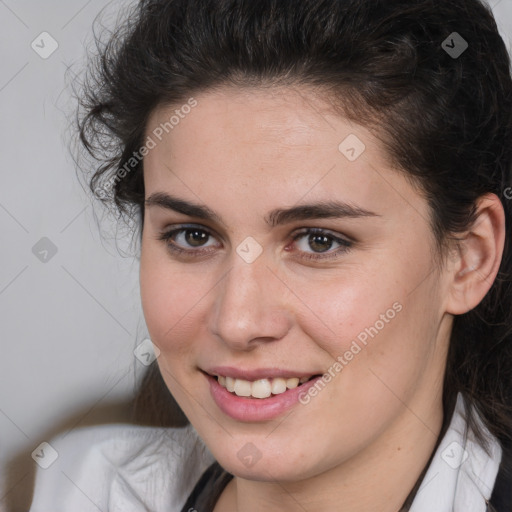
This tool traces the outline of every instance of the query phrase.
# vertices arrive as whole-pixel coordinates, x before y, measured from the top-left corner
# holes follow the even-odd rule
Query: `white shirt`
[[[121,424],[82,428],[50,440],[50,445],[58,452],[58,458],[46,469],[38,468],[32,505],[29,512],[180,512],[197,481],[214,459],[191,425],[181,429],[145,427]],[[477,444],[471,432],[467,432],[462,398],[459,394],[453,417],[448,430],[434,456],[411,508],[411,512],[486,512],[486,501],[491,495],[503,452],[496,439],[489,432],[490,448],[489,455]]]

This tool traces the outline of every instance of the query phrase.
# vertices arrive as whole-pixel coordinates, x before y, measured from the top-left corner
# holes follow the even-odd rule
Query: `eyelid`
[[[304,227],[295,232],[291,235],[293,240],[301,236],[309,234],[325,234],[329,236],[335,240],[341,243],[355,243],[355,239],[347,235],[339,233],[334,230],[326,228],[310,227]]]

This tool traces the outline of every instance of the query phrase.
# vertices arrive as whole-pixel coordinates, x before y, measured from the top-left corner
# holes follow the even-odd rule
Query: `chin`
[[[296,446],[280,444],[276,449],[277,438],[273,442],[265,441],[264,435],[260,437],[252,436],[244,436],[240,438],[226,438],[226,443],[219,443],[214,440],[207,439],[207,445],[215,458],[224,469],[237,477],[249,480],[267,482],[297,482],[318,475],[324,470],[321,460],[315,461],[319,453],[304,453],[299,451]]]

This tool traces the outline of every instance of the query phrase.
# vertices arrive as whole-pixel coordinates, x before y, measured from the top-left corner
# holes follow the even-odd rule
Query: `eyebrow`
[[[352,218],[375,217],[381,216],[376,213],[344,202],[330,201],[323,201],[312,204],[307,204],[295,206],[285,209],[276,209],[271,211],[265,219],[266,223],[272,227],[297,221],[313,219],[338,218]],[[188,216],[216,222],[224,226],[226,225],[222,218],[207,206],[194,203],[170,195],[162,192],[157,192],[150,195],[145,201],[145,206],[156,206],[183,214]]]

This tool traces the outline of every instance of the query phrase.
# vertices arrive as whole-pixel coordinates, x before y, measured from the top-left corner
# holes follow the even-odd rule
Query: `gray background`
[[[109,3],[97,0],[45,0],[0,0],[1,67],[0,72],[1,151],[0,224],[0,314],[2,335],[0,365],[0,511],[27,510],[35,465],[30,453],[42,442],[61,432],[96,423],[126,421],[129,401],[137,378],[145,368],[134,356],[133,349],[148,336],[140,309],[137,259],[120,253],[111,239],[101,238],[93,206],[77,181],[74,163],[69,152],[69,119],[75,107],[68,86],[73,74],[82,70],[86,47],[90,44],[92,20],[106,6],[105,21],[112,24],[118,11],[130,3],[119,0]],[[509,49],[512,36],[512,0],[495,0],[491,2]],[[39,53],[49,52],[52,42],[41,32],[48,32],[58,44],[57,50],[45,60],[30,46],[35,39]],[[101,225],[106,234],[115,232],[107,218]],[[43,237],[50,240],[57,252],[53,255]],[[130,252],[127,243],[121,247]]]

